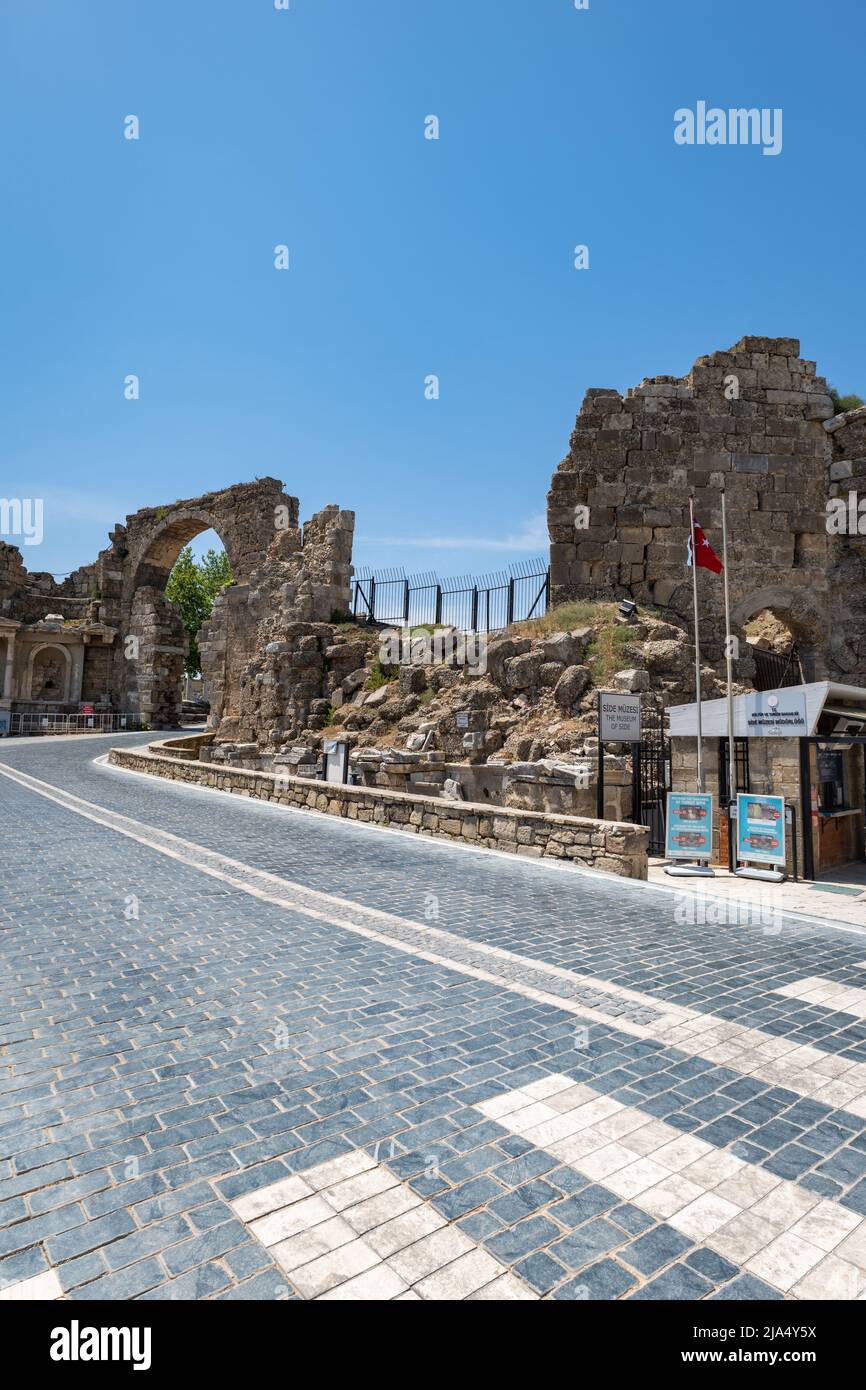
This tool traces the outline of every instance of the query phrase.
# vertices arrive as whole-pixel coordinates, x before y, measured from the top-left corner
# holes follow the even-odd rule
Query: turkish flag
[[[697,552],[697,566],[705,568],[716,574],[723,572],[723,565],[720,559],[705,536],[699,524],[695,521],[694,526],[695,547]],[[687,563],[690,567],[693,563],[692,554],[692,540],[690,534],[688,544],[688,554]]]

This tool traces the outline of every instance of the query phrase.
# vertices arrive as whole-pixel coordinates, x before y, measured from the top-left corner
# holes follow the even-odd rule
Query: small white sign
[[[467,712],[457,712],[455,716],[456,726],[459,729],[464,729],[468,728],[469,720],[469,716]]]
[[[641,703],[639,694],[625,694],[599,691],[599,719],[600,737],[604,741],[638,743],[641,739]]]
[[[326,740],[324,744],[325,762],[325,781],[332,784],[345,784],[348,780],[348,761],[349,745],[347,741],[341,740]]]
[[[741,725],[735,732],[741,736],[758,737],[793,737],[804,736],[808,733],[805,694],[781,689],[770,692],[758,692],[744,698],[736,724]]]

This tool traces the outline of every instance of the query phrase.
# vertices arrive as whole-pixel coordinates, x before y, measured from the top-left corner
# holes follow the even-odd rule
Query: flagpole
[[[721,492],[722,518],[723,560],[725,614],[727,695],[728,762],[729,766],[728,781],[729,803],[736,799],[736,768],[734,738],[733,698],[732,689],[732,646],[730,624],[729,578],[727,539],[726,508],[726,494],[723,482]],[[731,824],[729,815],[729,831]]]
[[[702,794],[705,790],[703,761],[702,736],[701,677],[697,569],[698,569],[695,536],[695,527],[693,493],[689,494],[689,504],[692,570],[693,572],[693,596],[694,618],[696,696],[697,721],[697,791]]]

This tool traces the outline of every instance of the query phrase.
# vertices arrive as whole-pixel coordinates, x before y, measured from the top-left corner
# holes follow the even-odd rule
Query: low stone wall
[[[648,829],[642,826],[458,801],[444,802],[436,797],[347,785],[332,785],[300,777],[221,766],[189,759],[189,739],[150,744],[147,750],[121,748],[110,750],[109,761],[115,766],[263,800],[427,835],[433,835],[536,858],[548,857],[633,878],[647,878]],[[180,742],[186,746],[172,749],[168,745]]]
[[[176,758],[180,758],[189,761],[198,761],[202,747],[210,746],[215,736],[213,732],[202,734],[195,734],[177,738],[162,740],[148,746],[150,751],[161,754],[167,753]]]

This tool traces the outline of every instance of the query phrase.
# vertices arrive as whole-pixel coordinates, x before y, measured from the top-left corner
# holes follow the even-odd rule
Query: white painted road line
[[[831,1053],[664,1001],[518,954],[307,887],[283,877],[233,859],[119,813],[113,812],[0,763],[0,775],[68,810],[259,899],[334,925],[411,955],[591,1021],[600,1021],[641,1038],[653,1038],[686,1054],[728,1065],[742,1074],[788,1089],[866,1118],[866,1064],[853,1062]],[[652,1023],[642,1024],[518,980],[512,972],[516,969],[531,969],[540,978],[585,987],[616,1000],[661,1013]],[[508,967],[507,976],[475,962]]]

